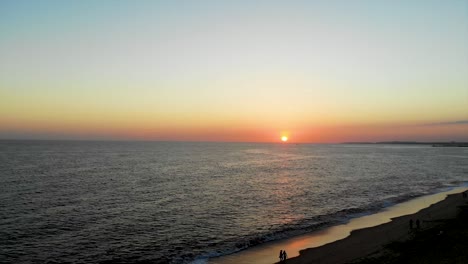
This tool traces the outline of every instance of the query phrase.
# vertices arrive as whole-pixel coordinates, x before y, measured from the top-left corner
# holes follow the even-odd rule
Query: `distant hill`
[[[344,142],[341,144],[385,144],[406,145],[431,145],[434,147],[468,147],[468,142],[427,142],[407,141],[383,141],[381,142]]]

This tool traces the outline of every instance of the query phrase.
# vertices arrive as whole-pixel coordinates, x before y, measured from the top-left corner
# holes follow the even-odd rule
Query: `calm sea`
[[[184,263],[230,253],[268,241],[293,236],[345,221],[351,217],[372,213],[384,207],[418,196],[465,184],[468,180],[468,148],[436,148],[429,146],[380,145],[320,145],[219,143],[127,142],[0,141],[0,262],[23,263]]]

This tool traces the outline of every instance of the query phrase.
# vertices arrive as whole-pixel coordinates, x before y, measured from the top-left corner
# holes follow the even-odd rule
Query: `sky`
[[[327,1],[118,1],[42,1],[0,0],[0,139],[78,139],[277,142],[286,135],[290,142],[308,142],[323,143],[357,141],[413,140],[418,141],[468,141],[468,0],[434,1],[430,0],[394,1],[373,0]]]

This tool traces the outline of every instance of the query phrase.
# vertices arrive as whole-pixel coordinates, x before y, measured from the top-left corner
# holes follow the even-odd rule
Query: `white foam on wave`
[[[451,190],[418,197],[395,205],[388,208],[384,208],[377,213],[352,219],[348,223],[330,227],[325,231],[314,232],[299,236],[266,244],[251,248],[239,254],[235,254],[216,259],[210,259],[208,263],[215,264],[229,264],[250,263],[265,264],[272,263],[276,261],[277,252],[281,249],[287,250],[289,256],[292,257],[299,255],[299,251],[306,248],[318,247],[347,237],[352,231],[374,226],[389,222],[393,218],[414,213],[433,204],[443,200],[447,195],[466,191],[467,187],[454,186]]]
[[[194,260],[191,262],[189,263],[192,264],[204,264],[209,263],[206,261],[208,261],[207,257],[206,259],[198,259]]]

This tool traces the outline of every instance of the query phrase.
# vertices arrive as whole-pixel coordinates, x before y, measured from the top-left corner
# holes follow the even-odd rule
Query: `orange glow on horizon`
[[[27,138],[31,139],[40,138],[48,139],[52,138],[132,140],[185,141],[255,142],[308,143],[329,143],[374,141],[465,141],[468,130],[468,124],[427,125],[411,123],[389,124],[352,124],[330,125],[316,124],[312,126],[307,126],[300,124],[292,124],[288,130],[283,130],[272,124],[256,124],[236,120],[230,121],[228,127],[227,122],[218,122],[209,120],[196,124],[177,120],[173,122],[151,122],[145,119],[123,120],[110,120],[102,121],[99,117],[86,119],[73,119],[64,121],[53,119],[47,119],[42,116],[34,118],[15,118],[3,115],[0,119],[0,138],[14,138],[15,134],[19,134],[18,138]]]

